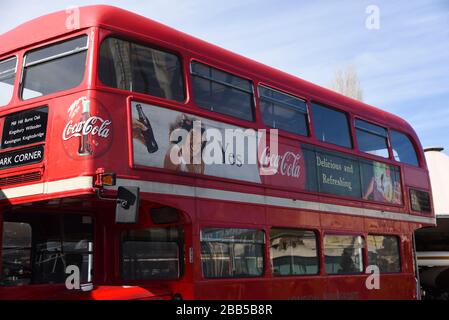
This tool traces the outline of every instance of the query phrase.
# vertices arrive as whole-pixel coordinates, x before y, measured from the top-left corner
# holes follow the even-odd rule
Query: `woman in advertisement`
[[[185,114],[181,114],[169,127],[169,140],[174,132],[175,136],[177,130],[185,130],[180,132],[177,141],[170,140],[171,147],[167,150],[164,161],[164,168],[165,168],[177,171],[187,172],[191,173],[204,174],[205,170],[205,164],[202,155],[207,141],[202,141],[200,149],[194,146],[195,141],[194,134],[194,121],[197,120]],[[179,146],[177,153],[180,163],[177,164],[172,161],[172,155],[171,157],[172,150],[175,145]],[[204,125],[201,125],[201,131],[197,133],[201,142],[202,136],[205,131]],[[190,150],[187,153],[186,150]]]
[[[391,172],[390,166],[380,163],[375,162],[371,165],[373,169],[373,175],[364,194],[363,198],[366,199],[382,202],[396,204],[401,204],[401,187],[399,182],[395,176],[392,177]]]

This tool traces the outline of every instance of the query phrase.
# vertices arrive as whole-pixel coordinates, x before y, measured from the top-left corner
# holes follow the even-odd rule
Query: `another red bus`
[[[0,299],[418,299],[412,232],[420,227],[435,225],[429,179],[422,147],[412,127],[398,117],[212,45],[138,15],[110,6],[92,6],[55,13],[30,21],[0,36],[0,187],[1,210],[0,215]],[[221,151],[209,154],[224,163],[188,162],[181,151],[199,120],[201,137],[231,129],[240,134],[246,130],[278,132],[278,153],[257,146],[261,161],[247,164],[229,143],[218,142]],[[66,286],[70,265],[77,267],[82,289]],[[367,284],[370,270],[380,271],[380,283]],[[277,166],[273,174],[262,174],[261,167],[271,162]],[[211,140],[201,140],[201,155],[210,150]],[[177,145],[180,156],[181,162],[172,162],[171,153]],[[172,139],[177,130],[185,130],[189,135]]]

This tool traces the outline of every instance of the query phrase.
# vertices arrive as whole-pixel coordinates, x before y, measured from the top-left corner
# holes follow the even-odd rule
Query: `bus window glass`
[[[326,270],[327,274],[354,274],[363,272],[363,257],[364,241],[361,236],[339,235],[326,235],[324,238],[324,250]]]
[[[203,275],[207,278],[253,277],[262,275],[263,271],[264,239],[264,231],[245,229],[229,229],[207,228],[201,231],[201,255]]]
[[[26,54],[25,59],[24,71],[22,89],[22,99],[26,100],[73,88],[79,85],[82,81],[84,77],[86,66],[87,46],[88,48],[88,36],[84,36],[30,52]]]
[[[249,121],[254,121],[254,116],[253,110],[254,108],[253,89],[251,81],[241,78],[231,74],[208,66],[194,61],[191,65],[193,96],[196,104],[201,108]]]
[[[261,112],[264,123],[272,128],[279,129],[301,135],[308,136],[308,125],[307,106],[305,101],[292,96],[263,86],[258,86]]]
[[[80,269],[81,282],[88,282],[92,281],[93,257],[93,227],[91,217],[72,214],[71,215],[29,214],[6,213],[4,217],[3,228],[2,259],[3,259],[0,285],[7,286],[15,286],[29,284],[49,284],[64,283],[67,276],[65,272],[68,265],[75,265]]]
[[[368,265],[375,265],[379,267],[380,272],[388,273],[401,271],[400,256],[398,237],[394,236],[368,235],[367,239],[368,247]]]
[[[312,108],[313,126],[315,135],[318,140],[348,148],[352,148],[351,136],[350,135],[348,119],[345,113],[314,103],[312,103]]]
[[[409,164],[415,166],[419,166],[417,157],[416,152],[411,141],[406,135],[396,131],[392,130],[390,134],[393,153],[395,160],[401,162]]]
[[[314,231],[274,228],[270,232],[270,253],[273,275],[277,276],[292,275],[304,275],[317,274],[319,269],[319,263],[317,249],[317,240]]]
[[[181,60],[176,55],[149,47],[126,41],[115,38],[108,38],[101,44],[100,53],[99,76],[102,83],[110,87],[151,95],[157,97],[178,101],[182,101],[185,99]]]
[[[16,74],[17,58],[15,57],[1,61],[0,62],[0,106],[4,106],[8,104],[11,100],[13,95],[14,87],[14,83]]]
[[[382,157],[387,158],[389,157],[387,137],[387,131],[385,128],[372,124],[368,122],[357,119],[355,122],[356,134],[359,150],[374,155]]]
[[[121,258],[122,270],[122,279],[127,280],[169,279],[177,279],[180,275],[180,250],[182,247],[182,235],[180,230],[176,228],[151,228],[153,229],[133,230],[125,231],[122,235],[122,254]]]

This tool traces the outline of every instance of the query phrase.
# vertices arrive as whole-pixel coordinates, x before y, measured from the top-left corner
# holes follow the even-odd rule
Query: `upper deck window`
[[[17,59],[18,58],[15,57],[0,61],[0,106],[5,106],[10,102],[13,95],[15,77],[16,73]]]
[[[305,101],[292,96],[263,86],[258,87],[259,92],[262,117],[265,124],[273,128],[283,130],[297,134],[306,136],[308,135],[307,106]]]
[[[176,55],[146,46],[115,38],[108,38],[101,44],[100,54],[99,77],[104,84],[110,87],[141,93],[176,101],[184,101],[185,95],[181,61]]]
[[[77,38],[26,53],[25,59],[22,89],[22,99],[26,100],[70,89],[79,85],[83,81],[86,65],[86,60],[88,44],[88,36],[82,36]]]
[[[318,140],[348,148],[352,148],[352,145],[348,121],[346,114],[342,112],[320,105],[316,103],[312,103],[312,110],[314,133]]]
[[[254,116],[253,110],[254,108],[253,89],[251,81],[214,68],[194,61],[191,64],[192,83],[194,99],[197,105],[205,109],[249,121],[254,121]]]
[[[391,130],[391,142],[394,156],[395,160],[412,165],[417,166],[419,165],[417,157],[416,152],[411,141],[405,134]]]
[[[387,137],[387,130],[380,126],[375,125],[365,121],[357,119],[355,122],[357,140],[358,144],[360,150],[364,152],[382,157],[387,158],[389,157]]]

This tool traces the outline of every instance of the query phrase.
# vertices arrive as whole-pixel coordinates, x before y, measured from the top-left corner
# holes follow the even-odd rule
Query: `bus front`
[[[93,86],[97,56],[97,45],[100,29],[95,26],[87,26],[69,32],[47,29],[48,34],[53,33],[58,36],[35,40],[28,37],[29,43],[0,53],[0,258],[0,299],[171,299],[174,293],[168,284],[160,280],[177,279],[182,271],[183,233],[182,224],[185,219],[172,209],[176,218],[156,225],[152,219],[143,217],[133,223],[119,224],[120,216],[115,214],[118,207],[128,204],[127,192],[138,199],[138,190],[125,189],[125,199],[117,199],[117,192],[114,186],[115,174],[107,175],[108,171],[128,170],[127,139],[126,98],[122,108],[115,108],[97,97]],[[0,36],[0,43],[11,42],[33,32],[37,25],[44,24],[49,25],[65,17],[63,12],[38,19]],[[149,287],[132,284],[136,275],[153,280]],[[138,269],[133,266],[144,248],[150,255]],[[138,202],[120,213],[137,215]],[[149,211],[150,206],[142,202],[139,209]],[[113,185],[113,190],[104,190],[104,185]],[[127,256],[118,260],[119,252]]]

